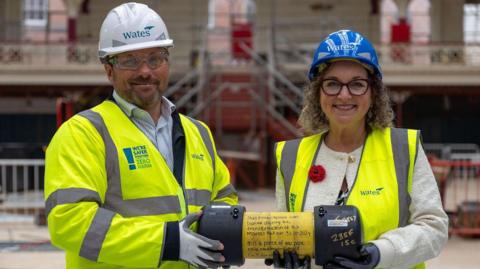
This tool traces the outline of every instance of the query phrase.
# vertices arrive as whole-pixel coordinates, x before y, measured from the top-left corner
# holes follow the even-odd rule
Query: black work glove
[[[271,259],[265,259],[265,264],[270,267],[273,263],[273,265],[275,269],[283,268],[288,269],[300,269],[298,268],[310,269],[311,267],[310,263],[311,259],[309,256],[304,257],[306,258],[301,259],[299,258],[297,253],[294,251],[288,251],[284,250],[284,258],[282,259],[277,249],[273,253],[273,258]]]
[[[343,269],[347,268],[358,269],[371,269],[375,268],[378,264],[380,260],[380,253],[378,248],[372,243],[369,243],[362,245],[359,251],[361,257],[358,259],[352,259],[339,256],[335,256],[332,263],[328,263],[325,267],[325,269]]]

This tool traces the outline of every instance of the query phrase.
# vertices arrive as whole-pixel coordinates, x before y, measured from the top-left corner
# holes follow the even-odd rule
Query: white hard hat
[[[145,4],[130,2],[116,7],[109,12],[102,24],[100,32],[98,55],[100,59],[104,59],[108,56],[128,51],[157,47],[169,47],[173,46],[173,40],[169,38],[169,35],[165,24],[159,15]]]

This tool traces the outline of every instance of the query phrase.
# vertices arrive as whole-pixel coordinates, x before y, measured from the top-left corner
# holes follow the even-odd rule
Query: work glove
[[[224,247],[222,243],[216,240],[212,240],[191,231],[189,227],[192,224],[200,218],[202,212],[198,212],[187,215],[179,224],[180,250],[179,259],[197,267],[201,266],[211,268],[216,268],[221,266],[217,263],[225,261],[224,256],[219,251],[223,250]]]
[[[284,250],[284,258],[282,259],[277,249],[273,253],[273,258],[271,259],[265,259],[265,264],[270,267],[273,263],[274,268],[277,269],[285,268],[286,269],[301,269],[299,268],[310,269],[311,267],[310,263],[311,259],[308,255],[302,259],[299,258],[297,253],[294,251],[288,251]]]
[[[352,259],[344,257],[339,256],[335,256],[332,263],[328,263],[325,267],[325,269],[343,269],[347,268],[358,269],[370,269],[375,268],[378,264],[380,260],[380,252],[378,248],[372,243],[368,243],[361,246],[359,251],[360,255],[360,259]]]

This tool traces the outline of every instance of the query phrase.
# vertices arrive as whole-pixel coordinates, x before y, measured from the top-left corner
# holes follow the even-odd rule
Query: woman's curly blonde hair
[[[329,123],[324,112],[322,110],[320,104],[320,96],[321,82],[328,68],[328,66],[317,76],[314,79],[304,90],[304,103],[298,122],[303,132],[307,135],[323,132],[329,129]],[[375,75],[369,73],[370,86],[372,90],[372,105],[366,116],[366,121],[367,131],[376,128],[381,129],[392,126],[394,115],[386,86],[383,83],[382,79]]]

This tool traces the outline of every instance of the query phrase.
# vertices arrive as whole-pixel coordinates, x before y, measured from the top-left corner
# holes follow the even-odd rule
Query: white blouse
[[[432,258],[438,255],[448,239],[448,218],[443,209],[436,181],[422,146],[419,145],[413,176],[411,197],[409,225],[386,232],[377,239],[372,242],[379,248],[381,256],[378,267],[385,268],[408,268]],[[326,176],[324,180],[316,183],[310,182],[307,191],[305,200],[304,211],[312,211],[316,205],[334,205],[345,177],[349,191],[354,182],[358,168],[363,146],[349,153],[337,152],[329,149],[323,141],[315,161],[315,165],[322,165],[326,171]],[[277,170],[276,185],[276,207],[278,211],[287,211],[284,183]],[[322,268],[317,266],[312,263],[312,268]]]

